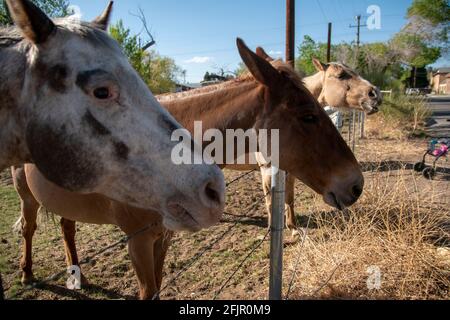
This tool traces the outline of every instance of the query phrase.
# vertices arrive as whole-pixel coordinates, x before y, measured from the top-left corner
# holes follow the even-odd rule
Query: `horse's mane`
[[[101,30],[93,23],[76,21],[71,18],[58,18],[53,20],[58,29],[65,30],[79,35],[92,43],[91,44],[104,46],[114,50],[121,50],[118,44],[105,32]],[[21,42],[25,39],[20,31],[15,25],[10,26],[0,27],[0,47],[9,47]]]
[[[187,98],[200,95],[209,93],[217,90],[229,88],[246,82],[251,82],[256,81],[254,77],[249,71],[245,71],[242,75],[235,79],[229,80],[221,83],[184,92],[172,93],[163,94],[158,96],[158,100],[163,101],[161,102],[174,100],[182,98]],[[286,63],[281,60],[276,60],[271,62],[272,66],[284,74],[301,90],[307,91],[302,78],[300,74],[293,69],[290,65]]]

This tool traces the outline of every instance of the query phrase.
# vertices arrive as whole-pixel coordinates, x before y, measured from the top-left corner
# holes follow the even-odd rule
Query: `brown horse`
[[[204,88],[185,93],[164,96],[161,101],[175,117],[189,129],[193,130],[195,120],[202,120],[204,128],[215,128],[223,132],[230,128],[248,129],[253,128],[280,129],[280,147],[283,155],[280,160],[281,168],[292,173],[324,197],[325,201],[334,207],[343,208],[351,205],[361,196],[364,180],[361,170],[353,154],[317,101],[303,85],[297,73],[284,63],[274,66],[247,48],[242,41],[238,39],[238,46],[240,54],[251,73],[243,78],[227,82],[214,87]],[[130,256],[139,281],[141,299],[152,298],[161,286],[163,265],[171,234],[166,232],[156,211],[152,219],[149,212],[135,209],[130,206],[115,202],[98,195],[82,195],[63,190],[45,179],[35,166],[26,164],[25,169],[19,168],[13,169],[15,185],[21,197],[22,209],[22,232],[24,237],[23,256],[21,264],[24,283],[32,282],[32,271],[31,248],[33,234],[36,228],[36,218],[38,207],[43,206],[63,218],[62,223],[68,264],[75,266],[78,262],[74,238],[75,234],[74,221],[90,223],[118,225],[126,234],[130,235],[146,226],[151,225],[150,229],[129,242]],[[332,147],[325,152],[321,146],[326,143]]]
[[[182,127],[158,102],[124,55],[118,43],[105,32],[111,12],[111,3],[100,17],[91,23],[77,22],[70,18],[51,20],[29,0],[6,0],[8,7],[16,27],[0,28],[0,168],[34,162],[47,179],[68,190],[84,194],[97,193],[140,207],[158,211],[164,218],[166,226],[174,230],[196,230],[213,225],[219,221],[223,210],[225,189],[223,174],[218,167],[205,164],[180,166],[172,163],[172,149],[178,144],[172,140],[172,131]]]
[[[313,63],[317,70],[316,74],[304,79],[305,85],[312,94],[318,99],[320,104],[324,107],[329,106],[342,110],[352,110],[363,111],[370,115],[377,113],[382,102],[382,96],[380,90],[348,67],[343,64],[334,62],[334,63],[325,64],[314,58]],[[297,229],[294,207],[295,176],[288,174],[286,180],[286,196],[285,200],[286,212],[286,227],[293,232],[294,241],[298,239],[299,233]],[[270,194],[271,186],[272,174],[270,166],[260,165],[264,191],[266,195],[266,204],[269,216],[269,224],[270,226],[272,199]],[[257,48],[257,54],[268,61],[273,63],[274,59],[269,56],[262,48]],[[233,169],[240,169],[237,165]]]

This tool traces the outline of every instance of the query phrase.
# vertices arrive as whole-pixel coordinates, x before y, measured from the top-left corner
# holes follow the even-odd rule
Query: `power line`
[[[322,6],[320,2],[320,0],[316,0],[317,3],[324,18],[326,24],[327,22],[328,24],[328,19]]]

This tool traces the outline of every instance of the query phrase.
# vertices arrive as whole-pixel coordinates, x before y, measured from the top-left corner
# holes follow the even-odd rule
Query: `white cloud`
[[[206,56],[204,57],[197,56],[183,62],[190,64],[204,64],[212,61],[214,59]]]
[[[281,56],[284,54],[280,51],[276,51],[272,50],[267,54],[274,56]]]

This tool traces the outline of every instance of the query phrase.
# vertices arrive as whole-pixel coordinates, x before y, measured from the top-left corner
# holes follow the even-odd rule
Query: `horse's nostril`
[[[219,204],[221,203],[221,198],[219,192],[215,190],[212,184],[208,184],[205,189],[205,193],[209,200]]]
[[[375,90],[371,90],[369,93],[369,97],[372,99],[376,99],[377,98],[377,94]]]
[[[354,197],[358,198],[362,195],[363,191],[363,190],[359,185],[355,185],[352,189],[352,194],[353,192]]]

